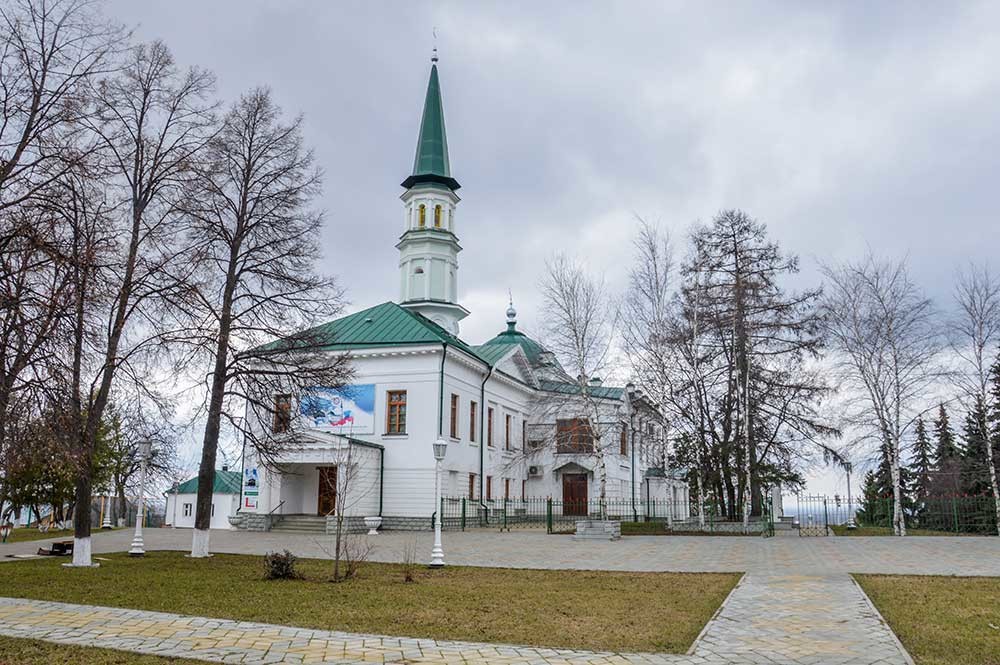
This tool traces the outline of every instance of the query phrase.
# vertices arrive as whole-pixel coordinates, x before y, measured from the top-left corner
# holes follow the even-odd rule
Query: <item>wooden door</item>
[[[319,475],[318,506],[318,515],[329,515],[334,513],[336,508],[337,476],[337,467],[333,466],[331,467],[318,467]]]
[[[587,474],[563,474],[563,515],[586,516],[588,513],[587,506],[588,490]]]

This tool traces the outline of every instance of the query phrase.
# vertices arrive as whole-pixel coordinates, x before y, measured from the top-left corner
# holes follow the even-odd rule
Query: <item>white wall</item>
[[[470,441],[470,401],[477,401],[478,419],[486,419],[486,413],[480,391],[486,369],[481,363],[451,348],[445,366],[443,406],[439,406],[441,346],[429,345],[421,347],[402,347],[364,354],[354,353],[355,384],[375,384],[375,434],[354,434],[355,438],[383,445],[385,454],[383,514],[387,516],[429,516],[434,510],[434,460],[432,446],[440,432],[449,445],[443,465],[443,479],[453,472],[460,478],[457,484],[467,494],[468,474],[475,473],[480,485],[480,426],[476,427],[476,441]],[[512,414],[512,445],[519,450],[521,445],[521,422],[528,414],[532,389],[496,373],[486,384],[486,401],[495,404],[495,447],[487,448],[483,476],[493,476],[494,498],[502,497],[503,477],[513,477],[512,494],[519,495],[523,466],[518,466],[516,453],[503,451],[504,414]],[[292,479],[260,468],[262,488],[257,512],[269,512],[285,500],[280,512],[288,513],[294,509],[314,515],[316,498],[312,488],[305,485],[307,479]],[[387,393],[392,390],[407,390],[407,426],[405,434],[389,434],[384,431]],[[452,437],[450,430],[450,398],[453,393],[459,396],[457,437]],[[363,506],[364,514],[377,514],[377,491]],[[256,465],[252,451],[248,451],[245,466]],[[296,463],[308,463],[308,459],[290,459]],[[377,458],[372,468],[377,471]]]
[[[166,503],[165,525],[181,528],[193,528],[195,519],[197,493],[177,494],[168,493]],[[229,516],[235,515],[239,499],[239,494],[229,494],[213,493],[212,498],[214,511],[210,524],[210,529],[228,529],[232,528],[228,520]],[[190,505],[190,515],[184,516],[185,505]]]

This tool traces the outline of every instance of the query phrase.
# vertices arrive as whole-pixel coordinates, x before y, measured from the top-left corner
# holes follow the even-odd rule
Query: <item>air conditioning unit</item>
[[[542,466],[532,465],[528,467],[528,473],[529,477],[540,477],[542,474]]]

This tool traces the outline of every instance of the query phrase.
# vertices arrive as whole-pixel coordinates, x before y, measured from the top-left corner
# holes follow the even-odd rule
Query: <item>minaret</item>
[[[407,190],[400,196],[404,206],[404,231],[396,247],[399,251],[401,305],[425,316],[455,335],[459,332],[459,322],[470,313],[458,303],[458,254],[462,249],[457,240],[455,209],[460,200],[456,192],[461,185],[451,176],[435,47],[412,174],[400,184]]]

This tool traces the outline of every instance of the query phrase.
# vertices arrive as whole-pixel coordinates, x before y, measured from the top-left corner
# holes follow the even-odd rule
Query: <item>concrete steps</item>
[[[326,517],[313,515],[286,515],[278,522],[271,527],[271,531],[276,532],[311,533],[319,533],[321,534],[326,532]]]

